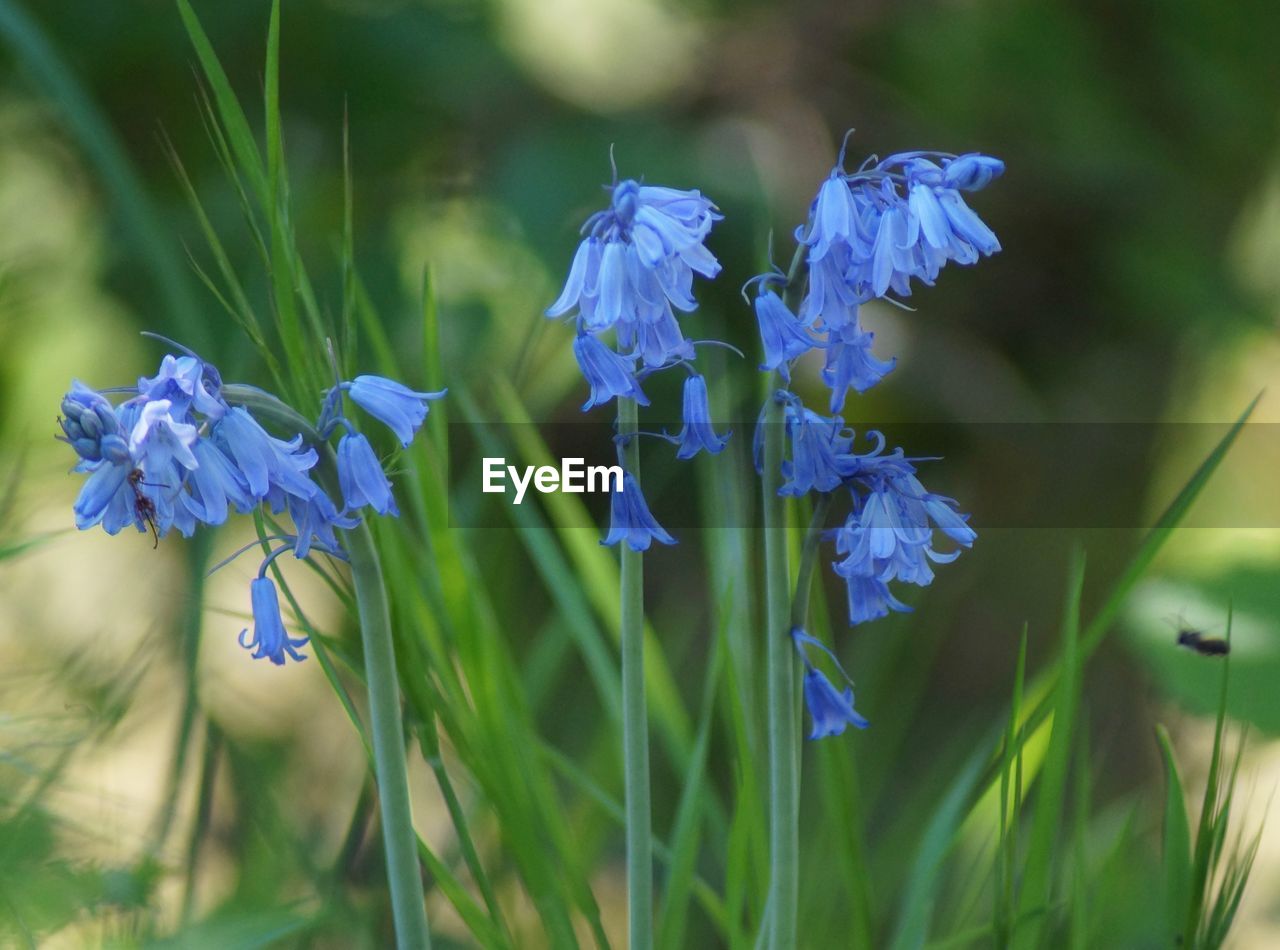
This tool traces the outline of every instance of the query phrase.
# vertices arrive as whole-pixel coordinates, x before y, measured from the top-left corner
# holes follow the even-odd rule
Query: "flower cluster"
[[[692,293],[694,273],[714,279],[721,267],[704,243],[714,222],[721,219],[714,204],[699,192],[645,185],[625,179],[610,186],[610,206],[587,219],[563,291],[545,313],[550,318],[574,316],[576,332],[572,350],[590,390],[584,411],[618,398],[634,400],[640,407],[651,404],[640,384],[651,373],[680,364],[690,372],[683,389],[683,428],[675,438],[678,459],[687,459],[704,450],[714,455],[723,449],[728,436],[717,435],[712,428],[706,380],[692,367],[696,343],[685,337],[675,312],[689,313],[698,307]],[[611,527],[603,543],[610,546],[624,540],[635,551],[647,550],[653,541],[673,545],[676,540],[653,519],[633,472],[626,475],[623,491],[613,495],[611,506]]]
[[[306,640],[290,639],[285,631],[274,585],[265,572],[272,561],[286,550],[303,559],[314,550],[343,558],[336,530],[355,527],[365,506],[381,514],[397,514],[388,476],[366,437],[358,432],[342,412],[343,395],[391,430],[407,446],[427,415],[427,402],[445,394],[415,392],[394,381],[373,375],[340,382],[326,394],[317,426],[301,425],[288,441],[269,434],[249,406],[279,407],[296,416],[273,396],[247,386],[225,386],[217,369],[194,354],[164,356],[156,377],[141,377],[134,387],[104,391],[126,396],[119,404],[76,380],[61,403],[61,438],[80,456],[74,470],[88,476],[73,507],[77,527],[83,530],[99,525],[111,536],[129,526],[152,532],[156,543],[172,530],[189,538],[200,524],[215,526],[224,523],[232,510],[245,515],[261,505],[277,516],[287,511],[295,532],[268,539],[281,543],[267,555],[251,588],[255,634],[241,643],[277,664],[303,657],[296,651]],[[325,443],[341,427],[335,462],[341,509],[315,476]]]
[[[782,465],[781,495],[802,496],[812,491],[827,493],[842,489],[849,493],[850,511],[842,527],[826,533],[842,559],[833,564],[834,572],[846,581],[849,619],[851,626],[885,616],[891,611],[910,611],[888,588],[891,581],[927,586],[934,578],[930,563],[947,563],[958,558],[961,549],[971,547],[976,535],[953,499],[927,491],[917,478],[917,469],[900,447],[886,453],[886,440],[879,431],[867,431],[868,451],[855,452],[856,433],[839,416],[827,417],[805,407],[798,396],[781,389],[773,397],[784,404],[785,456]],[[954,550],[939,553],[933,546],[936,529],[957,546]],[[761,468],[760,428],[755,445],[757,468]]]
[[[882,161],[869,160],[854,174],[843,171],[843,150],[836,166],[817,192],[806,223],[796,230],[797,252],[791,275],[776,271],[759,276],[754,304],[765,354],[762,370],[775,371],[789,386],[791,362],[811,349],[824,350],[823,380],[830,389],[830,417],[811,410],[786,388],[771,396],[782,406],[784,449],[779,494],[792,496],[847,490],[851,504],[843,525],[822,535],[835,543],[834,572],[845,581],[851,626],[909,609],[889,588],[893,582],[926,586],[934,579],[932,564],[953,561],[977,536],[954,500],[928,491],[919,481],[914,463],[900,448],[887,453],[883,435],[869,431],[867,451],[855,452],[855,434],[839,416],[851,388],[861,394],[878,383],[896,364],[872,355],[873,335],[859,324],[859,305],[876,298],[911,295],[913,280],[931,286],[948,261],[969,265],[1001,249],[995,234],[966,203],[961,193],[980,190],[1004,172],[1001,160],[979,154],[953,155],[922,151],[895,154]],[[814,719],[813,738],[842,733],[848,723],[864,729],[866,721],[854,711],[852,689],[841,692],[809,662],[804,646],[817,646],[836,659],[826,647],[797,628],[792,635],[805,664],[804,696]],[[950,541],[952,550],[938,551],[933,545],[938,531]],[[756,429],[756,467],[761,467],[763,429]],[[783,299],[789,289],[800,299],[794,311]]]
[[[842,170],[843,156],[813,200],[808,223],[797,229],[796,238],[804,249],[808,286],[795,314],[768,285],[787,282],[781,273],[761,275],[755,307],[766,356],[762,369],[777,370],[787,379],[789,362],[815,347],[825,350],[824,380],[831,389],[831,413],[840,412],[850,388],[860,393],[874,386],[895,366],[895,360],[880,360],[871,353],[874,335],[860,327],[859,304],[888,295],[910,296],[912,279],[931,286],[948,260],[967,265],[1001,250],[995,234],[964,201],[961,191],[977,191],[1004,172],[1001,160],[979,154],[952,156],[926,152],[899,153],[849,175]]]

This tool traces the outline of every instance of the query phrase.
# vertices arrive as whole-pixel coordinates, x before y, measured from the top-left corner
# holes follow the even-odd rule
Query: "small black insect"
[[[1183,628],[1178,632],[1177,644],[1192,650],[1204,656],[1226,656],[1230,650],[1230,645],[1225,639],[1207,636],[1196,630],[1188,628]]]
[[[158,548],[159,535],[155,519],[157,514],[154,501],[140,490],[142,485],[151,484],[143,481],[144,473],[141,469],[134,468],[130,473],[127,479],[135,494],[135,515],[149,526],[154,538],[153,549]]]

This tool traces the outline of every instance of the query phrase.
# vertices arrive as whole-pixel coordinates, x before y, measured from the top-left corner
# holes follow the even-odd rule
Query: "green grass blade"
[[[1081,655],[1087,660],[1108,632],[1128,595],[1150,565],[1165,542],[1183,519],[1225,457],[1262,397],[1260,392],[1249,404],[1175,497],[1145,538],[1121,577],[1112,589],[1103,605],[1081,633]]]
[[[993,896],[993,931],[1001,944],[1008,940],[1011,922],[1016,915],[1014,873],[1017,851],[1017,835],[1021,810],[1020,789],[1015,787],[1014,771],[1021,754],[1018,743],[1025,678],[1028,628],[1024,623],[1015,670],[1014,686],[1003,746],[1000,769],[999,833],[995,857],[995,888]],[[1010,801],[1011,790],[1015,794]]]
[[[251,187],[263,207],[269,203],[269,190],[260,152],[248,121],[209,39],[188,0],[176,0],[183,23],[213,95],[221,123],[226,132],[229,146],[241,170],[248,178]]]
[[[1191,877],[1191,891],[1186,910],[1186,920],[1183,932],[1188,940],[1195,941],[1200,934],[1216,864],[1227,822],[1222,811],[1228,807],[1233,789],[1230,783],[1223,785],[1222,774],[1230,662],[1230,653],[1223,657],[1220,691],[1212,752],[1193,853]],[[1230,643],[1233,612],[1229,605],[1227,619],[1226,638]]]
[[[657,947],[677,949],[684,947],[688,913],[688,900],[695,874],[707,777],[706,768],[716,696],[725,655],[728,612],[722,612],[722,625],[715,640],[706,675],[698,727],[688,770],[685,774],[671,840],[672,860],[666,889],[663,895],[657,931]]]
[[[1164,878],[1165,926],[1165,941],[1171,945],[1181,942],[1191,890],[1191,844],[1189,819],[1176,760],[1168,732],[1163,725],[1156,725],[1156,734],[1163,760],[1166,790],[1163,824],[1163,842],[1162,855]]]
[[[1049,906],[1052,902],[1054,860],[1059,829],[1064,814],[1068,774],[1071,760],[1073,731],[1079,704],[1083,658],[1079,649],[1080,607],[1084,584],[1085,562],[1083,551],[1077,549],[1073,557],[1064,612],[1063,633],[1063,654],[1060,662],[1049,746],[1042,772],[1030,836],[1019,904],[1023,915],[1036,907]],[[1031,925],[1015,934],[1014,947],[1034,947],[1042,945],[1044,918],[1039,916]]]
[[[935,809],[924,830],[919,847],[912,862],[899,912],[895,934],[891,944],[892,950],[915,950],[925,945],[944,862],[955,843],[966,812],[966,806],[981,775],[987,752],[979,748],[967,761]]]
[[[1140,545],[1120,579],[1113,587],[1103,605],[1080,635],[1081,662],[1086,662],[1109,630],[1125,600],[1170,535],[1177,527],[1225,457],[1261,398],[1261,393],[1246,408],[1185,484]],[[1023,718],[1019,748],[1045,740],[1049,729],[1050,703],[1055,694],[1060,674],[1060,664],[1054,664],[1035,678],[1027,691],[1030,701]],[[998,794],[1000,778],[996,771],[999,763],[992,761],[992,773],[983,786],[983,796]],[[1027,774],[1028,785],[1035,776]]]

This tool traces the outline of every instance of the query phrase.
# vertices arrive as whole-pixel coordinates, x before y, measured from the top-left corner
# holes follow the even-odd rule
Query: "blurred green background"
[[[886,383],[845,408],[851,421],[953,425],[960,434],[926,483],[962,500],[1020,491],[964,433],[978,423],[1224,423],[1280,375],[1280,6],[1270,2],[700,2],[645,0],[292,0],[282,5],[281,99],[295,229],[324,311],[340,310],[344,132],[349,136],[357,264],[410,384],[422,385],[422,282],[431,267],[447,385],[466,385],[478,419],[509,420],[513,398],[535,423],[575,422],[584,393],[563,326],[541,319],[570,261],[579,221],[601,204],[612,144],[621,175],[706,191],[726,214],[709,241],[725,273],[701,290],[692,336],[733,341],[749,359],[717,358],[717,407],[742,451],[759,398],[755,320],[737,288],[762,267],[771,230],[782,261],[848,126],[853,156],[918,148],[986,152],[1006,159],[1007,175],[972,201],[1005,248],[976,269],[954,268],[910,300],[914,311],[868,306],[879,354],[900,357]],[[0,546],[40,539],[0,565],[0,809],[23,816],[0,843],[5,929],[75,945],[173,932],[184,919],[221,920],[269,941],[276,914],[314,896],[313,871],[339,850],[364,774],[358,743],[315,663],[279,670],[252,663],[233,641],[246,616],[248,565],[233,565],[193,590],[184,543],[73,532],[68,452],[53,440],[58,401],[72,377],[109,387],[151,372],[162,350],[137,334],[152,329],[197,347],[231,378],[265,381],[261,366],[198,276],[211,257],[167,152],[176,153],[252,296],[265,296],[267,278],[244,231],[240,202],[210,143],[193,49],[169,0],[0,0],[0,475],[7,488]],[[1122,567],[1140,532],[1157,515],[1224,430],[1209,424],[1117,429],[1126,451],[1079,459],[1069,478],[1096,507],[1083,523],[976,525],[981,541],[915,602],[918,612],[849,631],[840,620],[842,592],[828,582],[830,632],[860,685],[859,706],[876,728],[806,748],[805,875],[812,946],[839,945],[848,902],[890,908],[919,821],[1006,706],[1024,620],[1033,670],[1054,654],[1070,544],[1081,539],[1089,553],[1086,611]],[[1084,692],[1094,811],[1118,826],[1136,802],[1156,809],[1138,822],[1154,829],[1163,792],[1153,723],[1169,723],[1192,783],[1202,774],[1217,668],[1173,647],[1173,615],[1220,632],[1230,599],[1237,610],[1231,713],[1256,728],[1243,772],[1260,816],[1280,773],[1280,492],[1279,402],[1273,385],[1226,463],[1089,669]],[[565,631],[576,609],[510,531],[455,529],[472,552],[543,739],[613,797],[621,796],[615,742]],[[728,629],[741,673],[752,674],[755,548],[739,530],[684,528],[681,545],[648,558],[648,608],[683,703],[695,716],[716,631]],[[267,2],[193,3],[259,133]],[[755,485],[722,491],[714,460],[698,459],[696,473],[655,462],[651,506],[684,523],[743,523]],[[621,945],[621,840],[583,785],[561,784],[607,932]],[[182,619],[204,604],[199,721],[210,724],[201,755],[222,757],[216,782],[171,781],[173,741],[183,719]],[[1268,829],[1237,933],[1237,946],[1274,946],[1280,935],[1280,829]],[[848,821],[864,829],[869,887],[855,900],[827,883]],[[655,828],[676,822],[684,776],[660,754],[655,760]],[[729,713],[712,726],[708,782],[730,790],[744,762],[725,752]],[[450,820],[420,758],[419,830],[446,839]],[[349,864],[352,893],[377,892],[380,855],[366,843]],[[517,945],[541,945],[535,907],[506,895]],[[452,505],[479,505],[470,459],[451,460]],[[1138,901],[1159,857],[1156,839],[1128,871]],[[837,778],[856,759],[858,803],[840,816]],[[332,945],[379,940],[355,911]],[[298,572],[298,593],[323,621],[327,592]],[[687,945],[715,943],[714,928],[694,910]],[[479,846],[501,868],[504,842],[493,828]],[[820,400],[816,366],[803,366],[797,388]],[[216,560],[243,540],[231,529],[210,541]],[[434,924],[469,940],[439,899]],[[701,857],[698,872],[712,879],[732,858]],[[892,911],[871,913],[873,933],[893,928]],[[482,797],[463,774],[460,793],[468,804]],[[669,379],[650,394],[676,407]],[[240,941],[229,928],[208,945]]]

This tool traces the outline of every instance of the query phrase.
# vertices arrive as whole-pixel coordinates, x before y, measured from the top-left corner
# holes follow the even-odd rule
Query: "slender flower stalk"
[[[778,950],[795,946],[799,866],[798,818],[799,814],[798,745],[795,660],[789,640],[790,589],[786,526],[786,498],[781,494],[783,450],[783,405],[773,394],[776,388],[776,373],[769,373],[769,390],[764,417],[764,470],[761,478],[765,553],[766,597],[766,658],[769,750],[768,763],[770,794],[770,874],[767,948]]]
[[[652,944],[653,898],[651,839],[651,796],[647,715],[644,669],[643,552],[625,543],[620,549],[620,600],[623,726],[629,947],[648,949]],[[617,425],[625,469],[630,477],[639,479],[638,407],[635,399],[619,398]]]
[[[429,948],[431,944],[425,909],[424,891],[418,865],[417,836],[412,824],[398,681],[388,603],[379,560],[368,524],[364,523],[343,532],[350,561],[362,637],[370,711],[370,740],[372,745],[397,946],[403,950]]]

